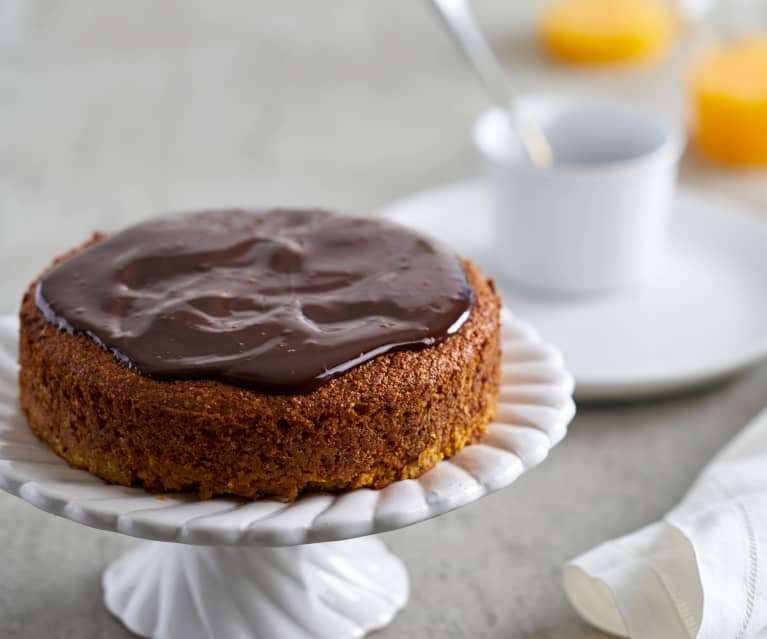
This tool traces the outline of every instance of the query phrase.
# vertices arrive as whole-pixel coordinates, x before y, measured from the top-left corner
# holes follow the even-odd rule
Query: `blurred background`
[[[426,3],[410,0],[287,0],[280,2],[256,0],[97,0],[0,0],[0,313],[15,313],[24,289],[53,257],[82,242],[95,229],[111,230],[158,212],[223,205],[316,205],[364,215],[410,192],[480,173],[469,129],[488,99]],[[559,564],[604,539],[630,531],[660,517],[681,497],[703,464],[764,404],[767,366],[737,381],[708,391],[647,404],[589,408],[580,412],[565,445],[554,451],[551,461],[502,492],[448,516],[385,537],[408,565],[414,582],[410,605],[380,637],[516,637],[596,639],[603,636],[581,622],[567,604],[559,586]],[[100,569],[135,541],[55,518],[0,494],[0,638],[130,637],[100,603]],[[519,91],[596,91],[686,121],[690,119],[689,71],[699,52],[741,30],[723,10],[683,27],[652,61],[586,66],[555,58],[540,45],[541,2],[530,0],[476,0],[473,4],[493,46]],[[703,156],[694,145],[683,158],[681,182],[755,206],[755,214],[767,218],[767,175],[760,169],[728,166]]]
[[[425,2],[336,0],[330,4],[295,0],[280,3],[253,1],[88,1],[2,0],[0,8],[0,312],[15,312],[24,287],[56,253],[75,245],[95,229],[113,229],[153,213],[183,208],[233,204],[302,204],[335,207],[354,213],[368,213],[390,200],[415,190],[478,172],[468,130],[474,118],[487,104],[484,93]],[[591,67],[559,63],[542,52],[535,29],[542,1],[478,0],[474,6],[493,45],[520,91],[570,90],[603,92],[674,115],[686,110],[684,77],[696,46],[712,37],[710,24],[685,30],[658,61],[648,64]],[[683,165],[683,180],[767,206],[767,187],[763,174],[720,170],[690,153]]]

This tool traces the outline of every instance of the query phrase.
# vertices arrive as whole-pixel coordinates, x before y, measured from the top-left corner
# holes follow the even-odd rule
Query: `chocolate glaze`
[[[469,315],[474,296],[456,256],[427,239],[401,227],[375,220],[351,218],[316,210],[275,210],[259,213],[231,210],[197,213],[152,220],[100,240],[54,267],[41,281],[37,289],[37,305],[49,320],[71,332],[86,334],[143,375],[166,380],[198,378],[213,379],[269,393],[303,393],[379,355],[393,350],[425,348],[457,331]]]

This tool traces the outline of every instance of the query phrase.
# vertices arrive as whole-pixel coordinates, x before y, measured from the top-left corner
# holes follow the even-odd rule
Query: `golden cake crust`
[[[500,303],[493,284],[469,261],[462,262],[476,299],[471,314],[459,331],[436,346],[416,351],[401,351],[384,354],[303,395],[271,395],[210,380],[165,381],[148,378],[127,367],[87,337],[64,332],[46,320],[35,304],[33,283],[24,296],[20,313],[20,404],[33,433],[68,462],[113,483],[163,491],[191,490],[206,498],[217,495],[235,495],[251,499],[269,495],[292,500],[305,491],[339,491],[363,487],[381,488],[396,480],[416,477],[480,437],[494,415],[500,375]]]

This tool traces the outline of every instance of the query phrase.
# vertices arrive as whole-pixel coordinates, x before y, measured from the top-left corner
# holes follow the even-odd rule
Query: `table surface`
[[[312,2],[150,0],[50,3],[40,0],[3,0],[0,15],[0,313],[15,312],[24,287],[53,256],[82,241],[94,229],[114,229],[158,211],[232,204],[305,204],[365,213],[409,192],[476,173],[476,161],[468,132],[473,118],[486,105],[482,93],[424,3],[409,0]],[[657,519],[681,497],[704,463],[760,409],[767,399],[767,364],[723,385],[679,397],[637,404],[581,407],[568,436],[544,464],[506,490],[444,517],[384,536],[409,566],[413,584],[410,605],[379,637],[591,639],[604,636],[585,625],[568,606],[558,581],[561,563],[599,543]],[[0,495],[0,636],[4,638],[115,638],[131,636],[101,607],[100,571],[136,541],[55,518],[9,496]],[[700,42],[687,40],[660,68],[593,72],[554,66],[538,54],[530,31],[536,4],[480,0],[476,5],[494,45],[522,91],[589,90],[604,92],[671,115],[684,113],[681,79],[686,60]],[[767,175],[724,171],[688,153],[682,166],[682,182],[759,206],[767,218]]]

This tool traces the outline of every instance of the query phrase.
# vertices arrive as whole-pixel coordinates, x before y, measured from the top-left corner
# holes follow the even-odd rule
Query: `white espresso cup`
[[[662,119],[616,103],[593,97],[537,95],[521,97],[518,106],[540,126],[554,149],[554,166],[540,169],[531,164],[503,112],[494,108],[481,114],[474,127],[474,140],[484,160],[485,172],[497,216],[497,244],[500,268],[520,286],[544,292],[573,294],[605,292],[648,281],[658,273],[666,246],[678,163],[684,145],[682,133]]]

